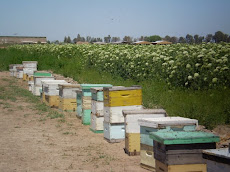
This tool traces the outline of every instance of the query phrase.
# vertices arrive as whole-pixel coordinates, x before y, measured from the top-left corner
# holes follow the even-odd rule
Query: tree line
[[[229,35],[224,33],[221,31],[216,31],[214,35],[212,34],[208,34],[205,36],[201,36],[197,34],[193,35],[188,34],[184,37],[179,37],[166,35],[165,37],[162,37],[158,35],[146,36],[142,36],[138,38],[134,38],[130,36],[124,36],[122,40],[120,37],[112,37],[109,35],[104,37],[104,39],[103,39],[99,37],[92,37],[90,36],[82,37],[79,33],[76,38],[71,39],[70,36],[65,36],[63,42],[66,43],[88,42],[91,43],[98,42],[111,43],[120,42],[122,41],[132,43],[132,42],[143,41],[153,42],[161,40],[163,40],[171,42],[175,44],[176,43],[182,43],[195,44],[199,44],[203,42],[211,42],[215,43],[226,42],[230,43],[230,37]],[[59,43],[57,40],[55,43]]]

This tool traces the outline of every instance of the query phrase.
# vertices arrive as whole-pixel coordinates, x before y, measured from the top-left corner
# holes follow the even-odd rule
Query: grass
[[[72,78],[80,83],[103,83],[107,84],[128,86],[135,85],[141,85],[143,93],[143,105],[147,108],[164,108],[170,116],[180,116],[198,119],[199,120],[199,124],[204,125],[208,128],[211,129],[218,125],[226,124],[230,124],[230,88],[222,88],[206,90],[195,90],[176,88],[171,88],[163,81],[156,79],[140,81],[136,81],[129,79],[125,79],[119,76],[115,76],[104,71],[99,71],[87,65],[82,65],[82,57],[80,54],[75,57],[69,58],[58,59],[52,54],[46,54],[28,53],[20,51],[10,50],[12,51],[7,51],[7,49],[0,49],[0,71],[8,70],[8,64],[20,63],[24,60],[37,60],[39,65],[38,64],[39,70],[51,70],[56,73],[64,75]],[[33,96],[32,94],[25,90],[11,86],[15,90],[13,94],[1,94],[5,93],[4,88],[0,87],[0,100],[10,99],[12,101],[16,101],[16,95],[24,96],[29,102],[38,102],[38,98]],[[48,107],[44,104],[38,103],[35,108],[41,113],[48,113],[48,117],[52,119],[59,118],[64,119],[64,116],[58,113],[50,112]]]

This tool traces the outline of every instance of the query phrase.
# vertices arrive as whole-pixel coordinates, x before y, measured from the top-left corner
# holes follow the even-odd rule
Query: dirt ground
[[[77,118],[75,113],[64,113],[64,118],[56,118],[52,119],[47,116],[47,112],[41,113],[41,106],[38,107],[34,102],[30,101],[25,97],[9,93],[14,88],[27,89],[27,83],[21,80],[10,77],[9,72],[0,72],[0,146],[0,171],[8,172],[15,171],[54,171],[97,172],[121,172],[125,171],[130,172],[142,172],[147,171],[139,166],[140,160],[140,156],[128,156],[123,150],[125,142],[111,144],[103,139],[103,134],[96,134],[90,131],[88,126],[82,125],[80,120]],[[225,147],[230,142],[230,130],[229,126],[220,126],[213,130],[222,137],[222,141],[219,147]]]

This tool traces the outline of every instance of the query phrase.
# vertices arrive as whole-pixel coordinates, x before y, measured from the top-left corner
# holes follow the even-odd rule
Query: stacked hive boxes
[[[166,117],[166,111],[162,109],[144,109],[140,110],[123,110],[123,114],[125,119],[125,152],[129,155],[139,155],[140,153],[140,127],[138,124],[138,119],[143,118],[153,118]]]
[[[76,94],[77,108],[76,116],[79,118],[83,117],[82,116],[82,90],[80,89],[78,90],[76,90]]]
[[[34,72],[37,71],[37,61],[24,61],[22,62],[23,66],[23,79],[24,81],[28,81],[29,78],[28,77],[29,73],[31,75],[33,75]]]
[[[15,64],[10,64],[9,66],[10,76],[14,76],[14,72],[13,67]]]
[[[40,93],[40,89],[42,89],[42,81],[47,80],[54,80],[54,76],[53,78],[52,74],[48,73],[39,72],[35,72],[33,78],[34,78],[33,81],[29,81],[32,83],[29,83],[29,88],[30,86],[33,94],[33,95],[40,96],[41,92]]]
[[[103,133],[103,128],[104,114],[103,110],[104,108],[104,104],[103,99],[104,101],[103,94],[103,87],[100,87],[96,88],[91,88],[92,97],[91,108],[91,121],[90,130],[94,132],[95,133]]]
[[[142,91],[141,87],[137,86],[130,87],[126,87],[116,86],[118,87],[103,88],[104,96],[104,138],[109,142],[120,142],[120,141],[125,139],[125,134],[124,117],[122,113],[122,110],[129,110],[142,109]]]
[[[90,89],[94,87],[112,87],[112,85],[108,84],[81,84],[82,94],[82,119],[81,117],[82,121],[82,124],[86,125],[90,125],[91,119],[90,120],[91,116],[91,104],[92,94]]]
[[[10,76],[18,77],[17,76],[17,67],[23,67],[23,65],[21,64],[11,64],[10,66],[9,64]]]
[[[45,103],[46,103],[51,107],[53,107],[58,108],[59,104],[59,89],[58,85],[61,84],[66,84],[68,83],[64,80],[43,80],[42,83],[42,88],[44,96],[43,98],[45,98]]]
[[[79,90],[80,86],[80,84],[59,84],[59,109],[63,111],[76,111],[77,107],[76,96],[76,90]]]
[[[210,172],[230,172],[230,144],[228,148],[215,149],[203,150],[203,158],[206,159],[207,167],[207,171]]]
[[[216,142],[220,141],[219,137],[211,133],[194,131],[176,131],[172,132],[154,132],[150,134],[150,138],[154,139],[154,157],[156,161],[156,172],[176,172],[180,171],[187,172],[207,172],[206,166],[206,162],[204,158],[203,160],[202,154],[202,150],[207,149],[216,149]]]
[[[17,79],[18,78],[22,79],[23,77],[23,66],[18,66],[16,67],[17,73],[16,71],[17,75]]]
[[[153,140],[149,138],[150,132],[155,132],[176,131],[195,131],[199,121],[192,119],[180,117],[165,117],[163,118],[157,118],[139,119],[138,122],[140,126],[140,148],[141,166],[146,169],[155,170],[155,162],[153,148]]]

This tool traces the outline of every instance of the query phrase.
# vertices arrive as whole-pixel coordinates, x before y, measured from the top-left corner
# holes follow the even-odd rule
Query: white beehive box
[[[23,65],[21,64],[13,64],[11,67],[10,72],[11,70],[11,74],[9,75],[17,77],[17,72],[18,74],[17,69],[17,67],[23,67]]]
[[[17,78],[23,78],[23,67],[21,66],[22,67],[18,67],[20,66],[16,67],[17,73],[16,71]]]
[[[125,119],[125,132],[128,133],[140,133],[140,126],[138,124],[138,119],[145,118],[155,118],[166,117],[167,115],[165,110],[161,109],[143,109],[139,110],[124,110],[122,111]]]
[[[34,85],[37,86],[42,86],[42,79],[43,81],[46,80],[54,80],[56,79],[52,76],[34,76]]]
[[[64,80],[42,80],[42,89],[45,94],[45,95],[54,96],[59,96],[59,89],[58,85],[61,84],[65,84],[69,83]]]
[[[33,75],[34,72],[37,71],[37,68],[25,68],[24,66],[23,71],[24,74],[29,74]]]
[[[59,95],[61,98],[70,99],[76,99],[76,90],[79,90],[80,88],[80,84],[73,84],[67,83],[69,84],[61,84],[57,85],[59,86]]]
[[[124,117],[122,111],[123,110],[138,110],[143,109],[143,106],[141,105],[135,105],[131,106],[125,106],[109,107],[104,107],[104,121],[108,123],[124,123]]]
[[[103,125],[104,117],[99,117],[92,113],[91,114],[91,121],[90,128],[93,132],[98,133],[104,132],[103,131]]]
[[[104,116],[104,110],[103,112],[104,106],[104,102],[100,101],[98,101],[92,100],[91,103],[91,109],[92,113],[98,117],[99,117],[102,116],[100,117]]]
[[[37,70],[37,61],[22,61],[23,67],[26,68],[36,68]]]

